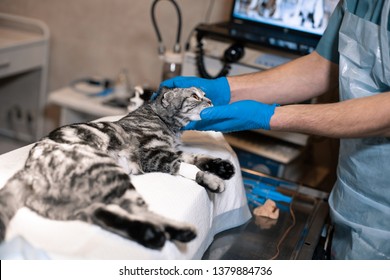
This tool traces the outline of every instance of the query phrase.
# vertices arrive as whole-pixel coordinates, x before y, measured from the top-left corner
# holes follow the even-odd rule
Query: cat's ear
[[[159,94],[164,94],[170,90],[172,90],[170,88],[166,87],[161,87],[159,90]]]
[[[164,108],[166,108],[171,104],[172,96],[170,93],[171,89],[166,87],[162,87],[160,91],[160,94],[162,97],[161,103]]]

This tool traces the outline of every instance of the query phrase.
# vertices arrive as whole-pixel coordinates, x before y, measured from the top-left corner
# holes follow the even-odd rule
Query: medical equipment
[[[169,2],[173,4],[177,14],[178,22],[176,37],[176,41],[172,51],[167,51],[162,38],[159,28],[157,24],[155,13],[156,5],[161,0],[155,0],[152,4],[151,11],[151,15],[152,23],[156,33],[158,41],[158,53],[160,57],[163,61],[162,80],[165,80],[170,78],[181,74],[182,56],[180,43],[181,35],[182,20],[181,13],[179,6],[175,0],[169,0]]]
[[[70,82],[70,86],[74,91],[85,94],[92,97],[96,96],[106,96],[112,94],[118,98],[130,98],[134,96],[134,94],[131,89],[131,86],[128,75],[128,69],[122,69],[118,74],[115,79],[115,80],[107,78],[97,77],[85,77],[76,79]]]
[[[84,95],[84,99],[90,99],[90,102],[101,102],[102,106],[106,106],[121,109],[126,109],[129,111],[133,111],[143,104],[144,102],[149,100],[154,90],[153,89],[145,88],[139,85],[132,87],[128,74],[127,69],[122,69],[117,76],[115,80],[107,78],[88,77],[76,79],[70,83],[69,90],[80,95]],[[86,119],[74,120],[74,121],[78,122],[87,121],[91,121]],[[64,99],[61,103],[65,101]],[[86,100],[87,103],[90,103]],[[62,105],[64,104],[57,104]]]
[[[334,1],[328,0],[292,1],[250,1],[234,0],[231,7],[230,20],[227,22],[222,22],[211,24],[201,24],[196,28],[197,32],[208,36],[212,34],[216,36],[232,39],[239,43],[245,44],[250,43],[280,49],[286,51],[302,54],[306,54],[310,52],[314,49],[326,27],[330,16],[333,10],[335,5]]]
[[[70,87],[75,91],[92,97],[95,96],[106,96],[112,93],[113,91],[114,81],[109,79],[103,78],[87,77],[83,77],[85,78],[81,78],[74,80],[70,83]]]
[[[201,33],[198,33],[197,40],[196,62],[197,64],[199,76],[205,78],[211,79],[221,77],[228,75],[231,68],[231,64],[239,61],[244,55],[244,47],[240,44],[234,43],[225,50],[223,56],[222,60],[223,65],[220,71],[215,75],[210,74],[207,70],[205,64],[204,58],[205,52],[203,45]]]
[[[229,22],[221,22],[210,24],[201,23],[195,28],[197,44],[196,47],[196,58],[197,70],[200,77],[213,78],[232,74],[231,69],[233,63],[240,62],[244,55],[244,49],[249,46],[262,46],[267,47],[273,50],[279,50],[300,55],[309,53],[313,51],[326,27],[329,18],[335,6],[334,1],[328,0],[294,1],[296,2],[286,1],[248,1],[236,0],[232,2],[230,17]],[[208,70],[206,66],[205,57],[207,50],[204,50],[204,37],[216,39],[221,41],[230,42],[230,44],[222,53],[220,57],[220,66],[217,72]],[[287,61],[289,61],[274,55],[265,55],[256,64],[264,69],[276,66]]]

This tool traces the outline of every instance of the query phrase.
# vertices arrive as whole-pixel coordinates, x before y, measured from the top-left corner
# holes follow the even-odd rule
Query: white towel
[[[71,221],[67,222],[50,220],[42,217],[27,208],[20,209],[12,220],[7,231],[6,242],[0,246],[0,259],[15,258],[27,258],[78,259],[200,259],[207,248],[211,243],[215,234],[224,230],[241,225],[247,221],[251,215],[248,208],[237,158],[221,133],[188,131],[183,134],[183,150],[190,152],[206,154],[231,160],[234,164],[238,172],[227,182],[225,192],[216,194],[210,193],[193,181],[180,176],[173,176],[161,173],[151,173],[131,177],[134,185],[144,198],[152,210],[160,214],[173,219],[190,223],[196,227],[198,235],[194,240],[186,244],[168,241],[161,250],[153,250],[104,230],[97,226],[91,225],[78,221]],[[31,146],[27,146],[0,156],[0,187],[4,184],[9,177],[22,167]],[[30,253],[36,249],[36,254]]]

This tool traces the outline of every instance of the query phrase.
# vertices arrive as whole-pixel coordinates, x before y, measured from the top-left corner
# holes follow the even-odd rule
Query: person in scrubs
[[[202,88],[213,102],[215,106],[202,110],[200,121],[190,123],[185,129],[210,130],[225,132],[253,129],[296,132],[329,137],[340,138],[340,150],[336,181],[329,200],[332,221],[335,229],[332,242],[332,259],[390,259],[390,75],[389,22],[390,0],[345,0],[339,2],[331,18],[327,28],[315,51],[310,54],[270,70],[257,73],[211,79],[205,79],[194,77],[178,77],[162,82],[161,86],[174,87],[185,87],[196,86]],[[338,87],[340,94],[340,102],[328,104],[295,104],[318,96]]]

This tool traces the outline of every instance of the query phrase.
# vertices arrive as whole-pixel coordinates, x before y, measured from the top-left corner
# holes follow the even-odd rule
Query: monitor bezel
[[[279,40],[294,43],[298,45],[297,49],[293,49],[277,45],[273,46],[279,49],[283,49],[294,52],[302,52],[301,48],[303,50],[310,49],[310,51],[315,48],[322,36],[322,34],[315,33],[298,29],[292,27],[288,27],[266,23],[239,17],[235,16],[235,3],[240,0],[233,0],[232,3],[230,13],[230,21],[238,24],[245,25],[253,27],[254,33],[258,33],[271,39]]]

